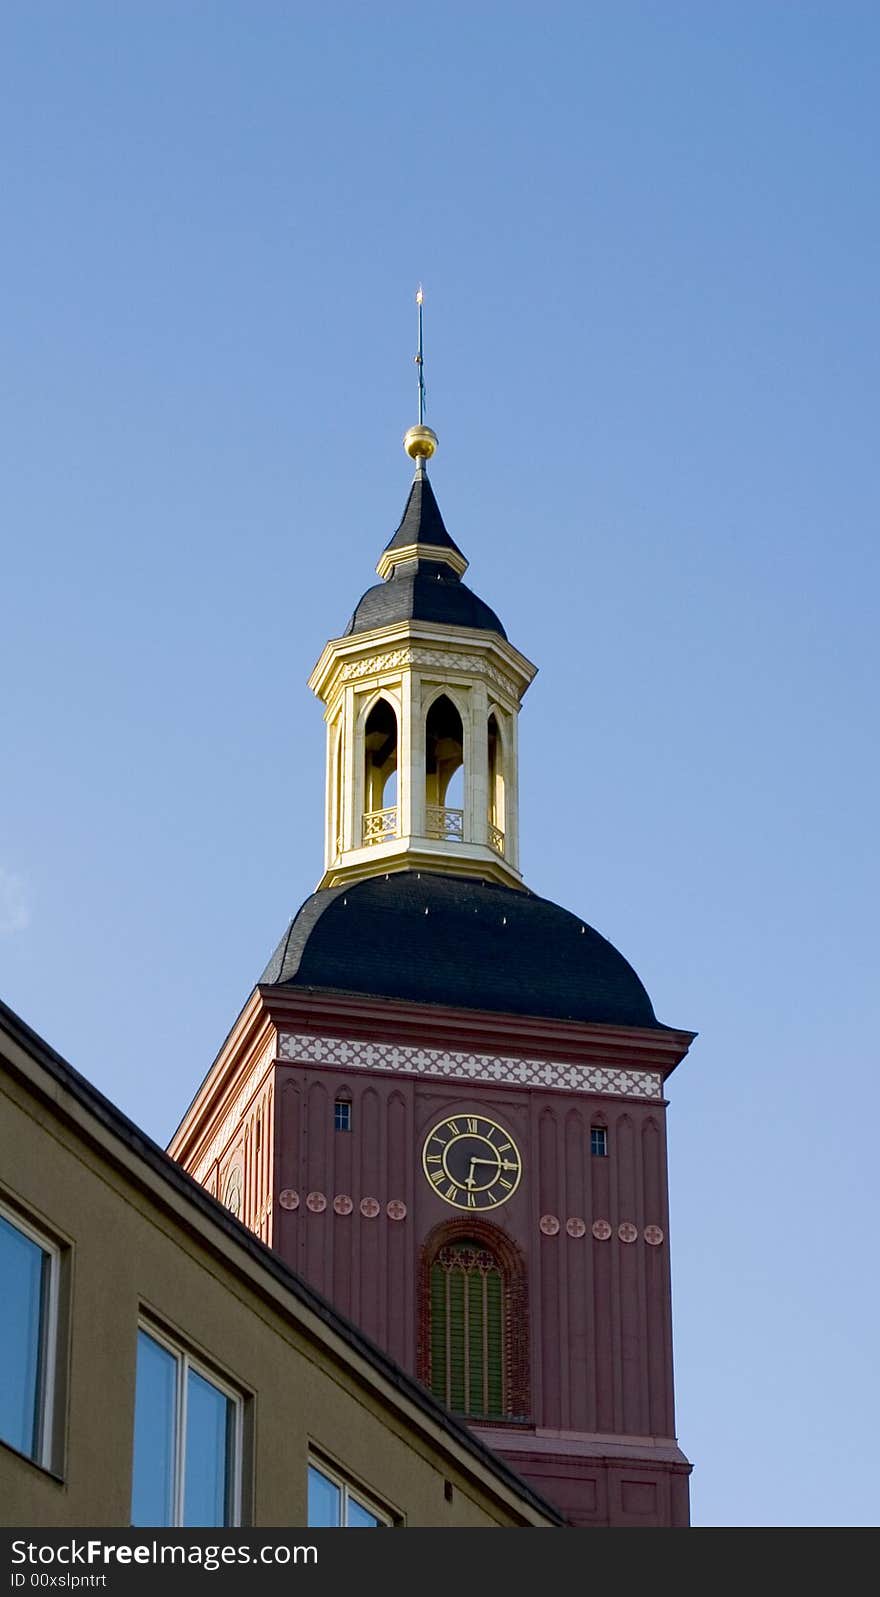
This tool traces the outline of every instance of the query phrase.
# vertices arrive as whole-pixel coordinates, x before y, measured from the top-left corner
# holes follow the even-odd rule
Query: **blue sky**
[[[399,438],[415,417],[413,289],[426,284],[428,418],[442,439],[432,477],[449,529],[471,559],[470,579],[540,669],[520,719],[525,880],[601,929],[637,967],[663,1020],[701,1034],[669,1088],[678,1432],[692,1459],[695,1524],[876,1525],[877,1130],[878,212],[876,169],[880,16],[875,5],[758,3],[393,5],[7,3],[0,19],[4,247],[0,256],[0,494],[4,598],[0,648],[0,991],[29,1022],[158,1139],[166,1141],[290,916],[321,874],[323,723],[304,682],[326,638],[341,631],[400,515],[410,479]]]

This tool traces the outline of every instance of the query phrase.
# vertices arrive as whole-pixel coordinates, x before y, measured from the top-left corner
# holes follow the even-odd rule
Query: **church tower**
[[[462,581],[468,562],[445,525],[426,469],[438,442],[425,423],[419,298],[419,422],[403,440],[416,470],[401,521],[377,563],[380,581],[361,597],[344,632],[326,645],[309,681],[325,708],[327,743],[324,870],[317,889],[295,915],[173,1139],[169,1151],[293,1267],[580,1526],[687,1525],[689,1465],[674,1436],[664,1083],[688,1050],[693,1034],[659,1024],[644,986],[621,954],[585,921],[525,887],[519,860],[517,719],[535,668],[508,639],[497,614]]]

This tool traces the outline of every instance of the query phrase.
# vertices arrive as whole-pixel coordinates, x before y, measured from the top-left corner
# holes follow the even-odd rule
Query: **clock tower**
[[[496,613],[463,582],[468,562],[446,527],[426,470],[438,442],[424,421],[420,335],[420,421],[404,438],[416,470],[401,521],[377,563],[379,582],[363,595],[342,634],[326,644],[309,682],[325,709],[327,740],[324,870],[316,890],[297,911],[171,1142],[170,1152],[298,1272],[580,1526],[686,1526],[690,1465],[675,1441],[665,1127],[667,1078],[687,1052],[693,1034],[660,1024],[640,979],[621,954],[580,916],[541,897],[523,883],[519,856],[517,719],[535,668],[509,640]]]

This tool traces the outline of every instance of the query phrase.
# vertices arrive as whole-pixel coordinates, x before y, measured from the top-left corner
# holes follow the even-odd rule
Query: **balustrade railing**
[[[426,805],[425,835],[436,840],[463,842],[463,837],[464,810],[436,805]],[[364,814],[362,818],[362,841],[364,845],[372,845],[395,839],[399,835],[398,806]],[[502,858],[505,853],[505,833],[489,821],[488,826],[488,844]],[[337,852],[342,851],[342,836],[337,838]]]
[[[373,845],[396,838],[398,834],[398,807],[393,807],[363,814],[362,840],[364,845]]]
[[[428,804],[426,808],[425,832],[428,837],[441,840],[463,841],[463,810]]]

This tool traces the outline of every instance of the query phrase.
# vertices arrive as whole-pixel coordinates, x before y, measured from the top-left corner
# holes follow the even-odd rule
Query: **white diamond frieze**
[[[550,1089],[592,1092],[657,1101],[663,1097],[662,1075],[658,1072],[504,1056],[497,1056],[364,1041],[311,1034],[284,1033],[279,1038],[279,1058],[306,1064],[334,1065],[346,1068],[386,1071],[519,1086],[542,1086]]]

